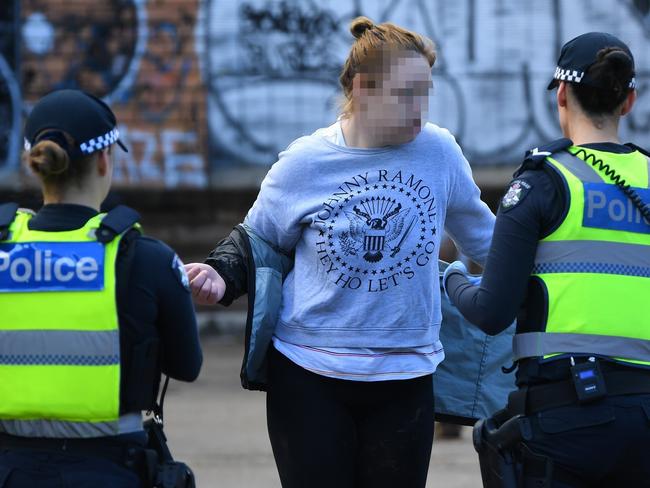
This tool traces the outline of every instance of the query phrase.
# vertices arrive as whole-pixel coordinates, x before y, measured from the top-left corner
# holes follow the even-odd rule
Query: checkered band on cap
[[[555,71],[554,78],[558,80],[572,82],[576,83],[580,83],[585,73],[581,71],[574,70],[568,69],[563,69],[558,66]]]
[[[83,153],[87,154],[91,154],[96,151],[103,149],[117,142],[119,136],[119,132],[117,128],[115,128],[104,135],[93,138],[86,142],[80,144],[80,148]]]
[[[574,70],[567,69],[563,69],[559,67],[556,67],[554,79],[559,80],[577,83],[580,83],[585,73]],[[633,76],[629,83],[629,89],[636,89],[636,80]]]

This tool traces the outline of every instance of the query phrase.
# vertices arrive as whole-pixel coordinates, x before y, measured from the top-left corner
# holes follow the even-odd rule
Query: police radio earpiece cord
[[[152,413],[154,421],[159,425],[163,425],[163,417],[164,419],[163,409],[164,401],[170,379],[169,376],[165,376],[165,380],[163,386],[160,396],[160,401],[155,403],[152,409],[147,412]]]
[[[159,411],[159,416],[162,423],[163,417],[163,405],[170,379],[170,377],[166,376],[162,391],[161,393],[160,400],[158,407]]]
[[[642,199],[634,189],[619,175],[615,171],[611,166],[600,159],[597,159],[595,155],[587,153],[584,149],[581,148],[573,155],[578,156],[581,152],[584,156],[584,161],[590,163],[593,167],[602,172],[616,185],[620,188],[640,212],[645,219],[647,224],[650,225],[650,207]]]

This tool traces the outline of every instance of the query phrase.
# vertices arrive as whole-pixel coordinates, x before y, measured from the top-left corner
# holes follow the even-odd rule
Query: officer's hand
[[[185,265],[185,271],[187,272],[190,283],[190,287],[195,304],[203,305],[213,305],[219,302],[222,298],[226,290],[226,286],[225,282],[215,269],[208,265],[203,263],[190,263]]]
[[[467,276],[468,272],[466,266],[460,261],[453,261],[445,270],[443,276],[443,288],[448,298],[453,302],[447,291],[447,280],[450,275],[459,273]]]

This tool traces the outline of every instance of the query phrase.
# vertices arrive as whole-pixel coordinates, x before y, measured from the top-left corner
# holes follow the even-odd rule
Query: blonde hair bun
[[[375,27],[374,22],[365,16],[361,16],[356,18],[351,22],[350,27],[350,31],[353,36],[358,40],[366,31]]]
[[[47,179],[54,176],[60,175],[66,171],[71,163],[68,155],[64,149],[54,142],[50,140],[44,140],[37,143],[30,151],[28,155],[28,163],[32,171]]]

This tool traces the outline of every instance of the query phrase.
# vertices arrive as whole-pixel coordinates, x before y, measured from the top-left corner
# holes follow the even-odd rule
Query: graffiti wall
[[[451,130],[456,135],[473,165],[514,164],[528,148],[559,136],[553,96],[545,90],[562,43],[581,33],[593,30],[610,31],[628,42],[637,58],[640,98],[634,114],[624,121],[624,137],[650,147],[650,76],[650,2],[643,0],[460,0],[452,2],[444,0],[244,0],[240,2],[209,0],[202,4],[201,14],[205,56],[202,67],[208,87],[210,138],[215,164],[231,165],[252,164],[268,165],[291,140],[333,122],[337,117],[338,73],[352,41],[347,29],[350,20],[361,13],[377,21],[390,21],[421,32],[435,41],[440,55],[434,70],[434,92],[430,109],[430,120]]]
[[[16,75],[18,63],[18,46],[16,40],[19,28],[18,15],[18,0],[0,2],[0,181],[8,180],[10,173],[14,172],[13,167],[8,163],[19,160],[19,139],[18,134],[21,123],[20,87]]]
[[[197,22],[198,0],[107,0],[100,2],[81,0],[22,0],[21,5],[21,25],[22,56],[20,68],[22,99],[25,112],[43,94],[57,88],[81,88],[102,97],[111,104],[119,121],[122,138],[130,150],[128,154],[116,151],[115,181],[120,185],[155,186],[203,186],[207,184],[205,161],[207,135],[205,111],[206,102],[198,68],[194,31]]]
[[[291,140],[335,121],[339,99],[338,75],[352,40],[347,24],[357,15],[366,15],[377,21],[391,21],[427,35],[437,44],[439,55],[434,71],[434,90],[430,108],[430,120],[453,131],[474,166],[515,164],[526,149],[559,136],[553,94],[545,91],[561,45],[571,37],[590,30],[609,30],[629,43],[637,59],[639,100],[634,112],[623,120],[623,138],[650,147],[650,0],[642,0],[372,0],[104,0],[6,0],[0,8],[0,185],[9,184],[21,173],[19,161],[23,118],[37,98],[56,88],[79,87],[103,97],[114,106],[129,153],[117,155],[115,179],[119,185],[143,187],[200,187],[232,184],[226,175],[264,171]]]

